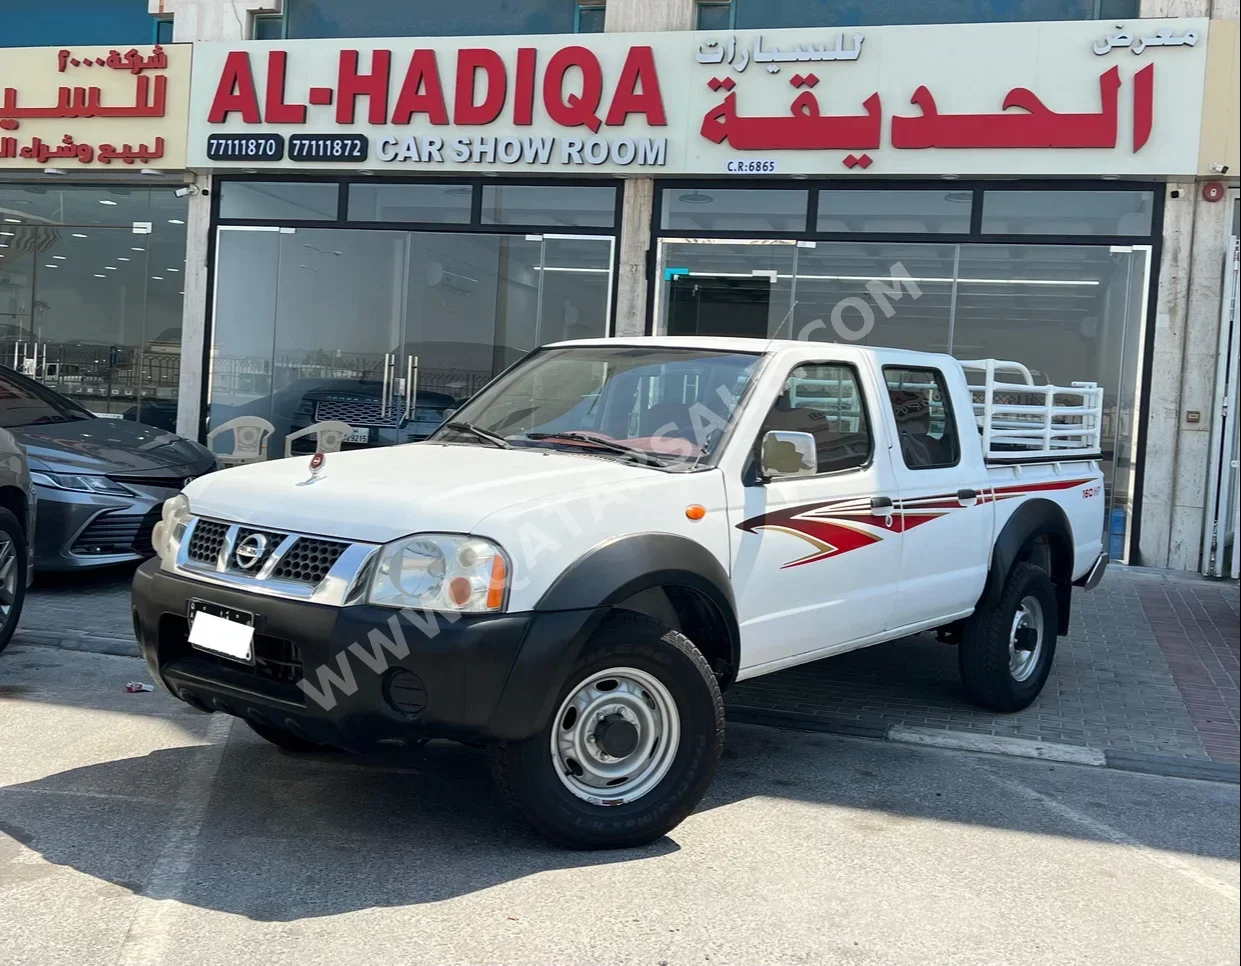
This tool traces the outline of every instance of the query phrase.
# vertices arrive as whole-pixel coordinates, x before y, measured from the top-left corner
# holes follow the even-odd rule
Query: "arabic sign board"
[[[121,49],[98,47],[5,49],[0,57],[0,168],[56,168],[118,170],[142,168],[179,169],[184,167],[191,53],[190,44]]]
[[[1208,24],[1207,20],[1135,20],[1131,26],[1082,22],[911,26],[765,31],[279,42],[199,45],[195,50],[189,165],[365,168],[395,174],[464,172],[662,175],[684,174],[1123,175],[1192,174],[1196,167]]]

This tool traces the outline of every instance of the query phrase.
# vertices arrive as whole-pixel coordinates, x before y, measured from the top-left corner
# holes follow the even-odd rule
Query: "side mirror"
[[[817,451],[814,437],[811,433],[773,430],[764,434],[761,445],[760,473],[764,480],[783,478],[811,476],[817,474]]]

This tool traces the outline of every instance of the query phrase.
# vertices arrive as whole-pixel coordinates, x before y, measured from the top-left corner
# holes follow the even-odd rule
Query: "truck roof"
[[[747,353],[780,354],[790,352],[804,353],[809,350],[830,352],[832,356],[843,361],[855,361],[863,357],[877,357],[881,363],[888,362],[944,366],[946,362],[955,362],[954,358],[944,353],[924,352],[894,347],[867,346],[845,343],[800,340],[693,336],[634,336],[575,340],[553,343],[548,347],[589,346],[631,346],[718,350]]]

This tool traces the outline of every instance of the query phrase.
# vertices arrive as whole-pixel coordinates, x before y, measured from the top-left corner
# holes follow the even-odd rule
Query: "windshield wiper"
[[[587,444],[614,453],[622,455],[648,466],[661,467],[666,465],[664,461],[645,451],[586,433],[571,431],[562,432],[539,432],[527,433],[525,438],[536,441],[562,441]]]
[[[512,445],[502,436],[480,427],[470,422],[449,422],[445,424],[448,429],[457,432],[472,435],[497,447],[507,449],[513,449]]]

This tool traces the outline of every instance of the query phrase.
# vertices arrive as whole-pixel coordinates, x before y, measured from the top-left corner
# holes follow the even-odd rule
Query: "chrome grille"
[[[187,554],[188,559],[214,566],[227,537],[229,525],[215,521],[199,519],[194,527]]]
[[[377,398],[360,399],[351,401],[331,400],[317,401],[315,405],[315,421],[320,422],[332,420],[342,421],[355,428],[376,427],[396,427],[403,412],[400,399],[394,397],[390,404],[386,415],[381,413],[381,400]]]
[[[321,582],[347,548],[349,544],[309,537],[300,537],[282,557],[272,572],[272,578],[285,579],[316,585]]]
[[[187,539],[183,541],[174,562],[165,562],[165,568],[200,581],[256,594],[340,606],[355,600],[377,548],[376,544],[349,541],[198,518],[192,521]],[[259,558],[248,569],[237,565],[236,550],[247,538],[262,535],[268,541]],[[222,567],[218,561],[222,552],[229,555]],[[250,540],[249,549],[258,549],[256,541]]]

